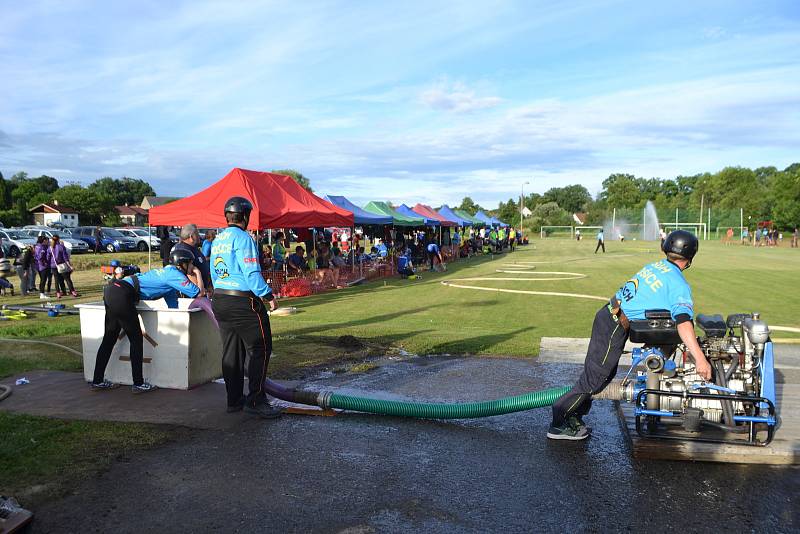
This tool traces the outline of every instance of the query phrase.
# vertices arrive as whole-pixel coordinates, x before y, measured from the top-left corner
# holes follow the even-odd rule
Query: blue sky
[[[345,195],[360,204],[373,199],[410,203],[458,203],[466,194],[488,208],[517,195],[523,182],[527,193],[579,182],[595,193],[612,171],[667,178],[735,165],[784,167],[800,159],[800,3],[796,1],[588,2],[307,1],[299,2],[195,2],[108,2],[56,1],[0,2],[0,169],[6,177],[20,170],[86,184],[101,176],[146,178],[161,195],[186,195],[208,186],[235,166],[260,170],[295,168],[309,177],[316,192]]]

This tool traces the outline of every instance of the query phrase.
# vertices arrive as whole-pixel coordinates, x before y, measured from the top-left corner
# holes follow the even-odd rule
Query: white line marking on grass
[[[597,300],[608,302],[608,298],[583,294],[552,292],[546,292],[508,289],[496,288],[488,288],[484,287],[455,284],[449,281],[442,281],[441,284],[451,287],[470,289],[487,291],[511,293],[516,294],[524,294],[548,296],[556,296],[578,298]]]

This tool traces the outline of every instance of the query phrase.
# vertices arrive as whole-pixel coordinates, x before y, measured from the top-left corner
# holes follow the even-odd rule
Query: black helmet
[[[697,237],[692,233],[685,230],[675,230],[668,234],[662,246],[662,250],[666,253],[673,253],[679,255],[687,260],[691,261],[698,251],[699,245]]]
[[[235,196],[237,197],[232,197],[225,202],[224,213],[241,213],[246,215],[250,213],[253,209],[253,205],[248,199],[241,197]]]
[[[182,263],[188,263],[194,260],[192,253],[187,250],[180,248],[174,248],[170,253],[170,264],[177,266]]]

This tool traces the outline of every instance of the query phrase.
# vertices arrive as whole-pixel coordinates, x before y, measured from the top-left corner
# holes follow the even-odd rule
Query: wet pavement
[[[549,408],[490,418],[441,422],[346,413],[333,417],[286,416],[276,421],[261,421],[240,413],[230,416],[241,421],[227,430],[196,431],[194,437],[143,453],[76,487],[71,495],[37,509],[33,532],[142,531],[194,532],[219,531],[314,532],[454,532],[673,531],[800,532],[800,468],[632,460],[612,402],[598,401],[589,418],[595,435],[580,443],[549,442],[544,436],[550,417]],[[310,388],[392,398],[445,402],[486,400],[569,383],[579,374],[579,366],[498,358],[456,358],[436,357],[389,363],[368,373],[324,376],[306,385]]]

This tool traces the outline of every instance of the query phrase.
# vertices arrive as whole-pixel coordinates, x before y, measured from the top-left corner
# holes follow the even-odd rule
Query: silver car
[[[162,241],[151,232],[149,235],[147,229],[133,228],[117,228],[117,230],[125,236],[134,239],[137,244],[137,249],[142,252],[146,251],[151,247],[159,248]],[[149,241],[149,247],[148,244],[148,239]]]
[[[72,238],[69,232],[50,229],[34,228],[27,228],[20,231],[35,239],[42,235],[46,236],[49,239],[56,235],[58,235],[60,239],[67,249],[70,254],[88,252],[89,249],[87,244],[83,241],[78,239]]]
[[[2,229],[0,232],[0,238],[2,238],[2,247],[4,253],[11,257],[17,257],[24,248],[28,246],[35,246],[36,240],[23,233],[22,231],[14,229]]]

